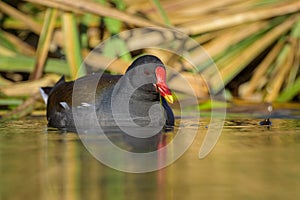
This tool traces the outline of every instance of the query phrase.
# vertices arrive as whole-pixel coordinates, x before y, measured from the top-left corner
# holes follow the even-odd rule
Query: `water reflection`
[[[115,199],[123,199],[126,195],[130,196],[130,199],[144,199],[145,192],[148,195],[149,199],[166,199],[156,195],[160,194],[164,194],[164,192],[159,192],[162,188],[158,186],[166,185],[166,176],[163,170],[157,173],[150,174],[132,174],[120,172],[105,166],[95,159],[87,152],[78,139],[77,135],[68,133],[63,135],[62,138],[58,138],[57,134],[49,134],[47,139],[48,143],[46,159],[47,165],[45,171],[49,173],[45,177],[46,188],[51,188],[51,190],[46,190],[47,194],[45,195],[50,199],[109,199],[112,197]],[[159,147],[167,143],[168,138],[173,136],[170,134],[166,134],[159,143]],[[160,155],[158,159],[166,159],[166,155]],[[147,193],[147,191],[152,191],[151,193]],[[58,173],[61,176],[57,177]]]
[[[267,199],[274,198],[281,199],[286,198],[295,199],[299,198],[300,176],[300,122],[296,120],[272,119],[273,124],[270,129],[255,125],[258,121],[249,121],[249,126],[245,125],[241,127],[226,125],[217,145],[208,157],[200,160],[197,155],[206,131],[207,119],[203,119],[198,135],[193,144],[184,155],[171,166],[154,172],[139,174],[123,173],[107,167],[99,162],[86,150],[76,134],[70,133],[62,134],[56,131],[46,131],[44,119],[30,119],[26,121],[3,122],[0,127],[0,199],[120,199],[197,199],[201,198],[218,199]],[[159,144],[158,149],[172,139],[172,134],[167,134]],[[169,151],[162,155],[159,155],[159,159],[169,159],[173,152]],[[186,126],[187,132],[190,127]]]

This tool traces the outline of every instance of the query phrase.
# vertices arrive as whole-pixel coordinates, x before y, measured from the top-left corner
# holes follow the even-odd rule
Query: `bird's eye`
[[[151,75],[150,74],[150,72],[148,71],[144,71],[144,74],[147,76]]]

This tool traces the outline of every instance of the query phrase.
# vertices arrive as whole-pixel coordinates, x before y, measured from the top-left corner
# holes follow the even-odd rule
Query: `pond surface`
[[[77,135],[73,133],[61,133],[57,131],[49,131],[46,127],[46,120],[42,117],[38,117],[15,121],[0,122],[0,199],[6,200],[21,199],[63,199],[128,199],[132,200],[149,199],[241,199],[300,199],[300,120],[295,118],[285,119],[272,119],[273,125],[269,128],[257,125],[261,119],[227,119],[217,144],[211,153],[203,159],[198,158],[199,149],[203,141],[209,120],[208,118],[202,118],[197,135],[193,143],[182,157],[166,168],[153,172],[138,174],[120,172],[103,165],[88,152]],[[192,128],[187,125],[184,129]]]

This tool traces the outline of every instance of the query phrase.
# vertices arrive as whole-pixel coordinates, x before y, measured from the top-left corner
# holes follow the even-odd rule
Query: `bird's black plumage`
[[[113,126],[121,124],[126,125],[127,122],[133,122],[139,126],[156,126],[165,125],[165,127],[172,127],[174,124],[174,116],[172,110],[165,99],[162,94],[168,93],[168,87],[166,90],[166,85],[160,85],[161,77],[156,77],[162,72],[162,77],[165,72],[165,68],[161,60],[154,56],[146,55],[138,58],[130,65],[124,75],[94,74],[77,79],[76,81],[66,82],[63,76],[52,88],[42,88],[42,93],[44,93],[44,98],[47,103],[47,115],[48,125],[52,127],[61,128],[72,131],[76,131],[74,120],[74,113],[81,113],[79,119],[84,123],[85,117],[95,110],[98,121],[101,126]],[[88,121],[85,123],[90,126]]]

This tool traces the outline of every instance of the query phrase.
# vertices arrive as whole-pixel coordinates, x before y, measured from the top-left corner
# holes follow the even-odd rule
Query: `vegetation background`
[[[169,0],[35,0],[1,0],[0,6],[0,113],[2,117],[16,118],[28,115],[43,114],[45,107],[38,92],[39,87],[53,85],[64,74],[71,80],[90,72],[79,68],[82,62],[91,50],[107,38],[124,31],[139,27],[168,27],[181,31],[200,43],[217,66],[224,81],[229,101],[240,99],[255,102],[286,102],[299,101],[300,95],[300,0],[184,0],[179,1]],[[217,92],[223,89],[216,77],[210,70],[211,61],[203,59],[203,52],[194,51],[192,59],[198,64],[196,70],[191,68],[182,58],[172,62],[174,55],[159,50],[143,49],[139,52],[134,52],[122,56],[116,62],[116,67],[108,68],[108,73],[122,73],[134,57],[140,53],[149,53],[157,55],[165,62],[181,72],[199,92],[198,97],[203,103],[209,98],[208,87],[213,91]],[[103,64],[110,57],[117,53],[108,48],[97,56],[95,62]],[[157,35],[153,34],[141,36],[141,41],[157,41]],[[115,45],[120,49],[127,50],[124,41],[129,38],[120,38]],[[172,37],[165,36],[164,40],[172,40]],[[102,70],[100,64],[96,70]]]

